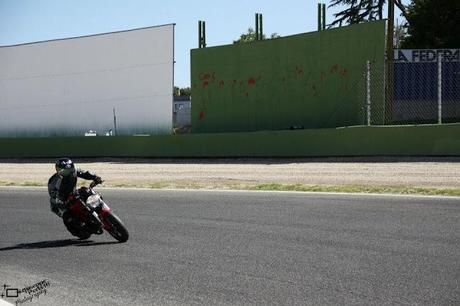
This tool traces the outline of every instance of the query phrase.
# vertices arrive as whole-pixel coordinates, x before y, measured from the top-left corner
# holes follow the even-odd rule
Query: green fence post
[[[326,28],[326,4],[322,4],[322,29],[325,30]]]
[[[199,44],[199,48],[205,48],[206,46],[206,33],[205,22],[203,21],[199,21],[198,26]]]
[[[256,41],[259,40],[259,17],[257,12],[255,15],[255,36],[256,34],[255,39]]]
[[[259,14],[259,19],[260,17],[259,24],[259,29],[260,33],[259,38],[261,40],[263,40],[263,15],[261,14]]]
[[[321,5],[322,4],[318,3],[318,31],[321,31],[322,27],[321,22]]]
[[[386,51],[387,55],[386,70],[386,77],[385,114],[386,124],[391,124],[393,119],[394,88],[394,50],[393,46],[394,42],[394,0],[388,0],[388,10],[387,33],[387,42]]]
[[[202,23],[202,34],[203,48],[206,48],[207,44],[206,43],[206,24],[204,20]]]
[[[198,47],[201,48],[202,48],[202,21],[198,21]]]

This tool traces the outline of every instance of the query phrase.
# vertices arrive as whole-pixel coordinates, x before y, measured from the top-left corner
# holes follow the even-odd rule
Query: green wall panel
[[[238,133],[175,135],[139,137],[86,137],[64,138],[32,138],[26,139],[0,138],[0,157],[5,158],[36,157],[58,157],[62,156],[79,157],[293,157],[316,156],[380,156],[391,155],[422,156],[426,155],[441,156],[447,155],[460,156],[460,124],[412,126],[396,127],[392,126],[380,127],[355,127],[331,129],[316,129],[292,131],[273,131]]]
[[[385,40],[385,20],[323,31],[303,34],[245,44],[223,46],[191,50],[191,72],[193,105],[192,110],[192,129],[194,133],[253,131],[264,130],[283,130],[292,127],[321,128],[356,125],[364,123],[364,113],[362,109],[364,98],[363,86],[366,61],[371,60],[374,68],[383,71]],[[375,105],[383,103],[383,95],[372,100]]]

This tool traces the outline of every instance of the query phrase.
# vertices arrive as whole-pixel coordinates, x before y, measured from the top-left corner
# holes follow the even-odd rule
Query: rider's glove
[[[57,197],[58,198],[51,198],[50,201],[51,207],[51,211],[53,212],[60,217],[63,217],[64,212],[67,210],[67,203],[61,199]]]
[[[60,209],[65,209],[66,207],[66,203],[58,198],[57,200],[56,198],[56,206]]]
[[[103,181],[101,177],[97,176],[96,176],[94,180],[95,183],[97,184],[101,184]]]

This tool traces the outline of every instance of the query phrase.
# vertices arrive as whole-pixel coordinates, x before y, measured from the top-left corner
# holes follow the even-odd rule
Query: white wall
[[[4,47],[0,47],[0,136],[7,137],[26,136],[83,135],[86,130],[96,130],[100,133],[113,128],[113,107],[116,111],[118,134],[129,135],[137,133],[151,134],[172,133],[172,106],[174,51],[174,25],[161,26],[106,34]]]

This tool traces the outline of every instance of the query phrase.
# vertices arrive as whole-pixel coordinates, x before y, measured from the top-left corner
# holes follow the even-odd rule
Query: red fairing
[[[102,209],[99,214],[103,217],[104,217],[112,211],[112,210],[109,206],[104,203],[103,207],[102,208]]]
[[[85,220],[86,219],[88,215],[88,211],[85,207],[81,200],[77,199],[75,195],[71,194],[68,199],[67,201],[69,209],[71,210],[73,215],[78,216],[83,220]],[[112,226],[111,225],[110,223],[106,223],[105,218],[106,220],[106,216],[112,212],[112,210],[108,205],[104,203],[101,210],[98,212],[99,218],[100,216],[102,223],[103,221],[103,227],[104,229],[108,229]],[[83,186],[82,189],[84,188]]]
[[[79,199],[78,201],[74,195],[70,195],[72,196],[69,196],[68,203],[69,208],[72,212],[73,215],[83,217],[87,214],[87,211],[82,203],[81,203]]]

